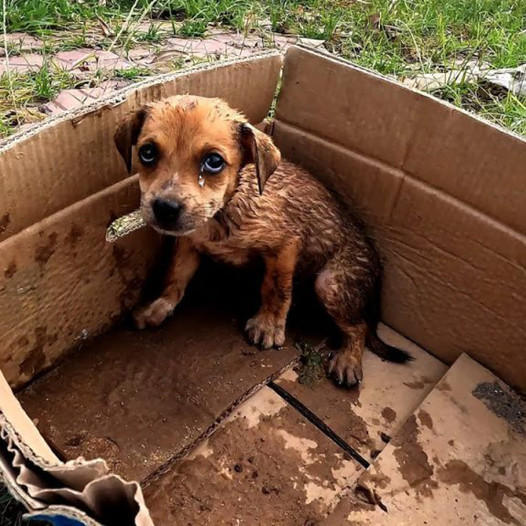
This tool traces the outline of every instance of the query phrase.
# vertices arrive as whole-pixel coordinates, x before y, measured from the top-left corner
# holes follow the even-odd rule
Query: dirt
[[[79,240],[82,236],[84,232],[84,229],[78,225],[74,223],[73,223],[69,232],[67,236],[66,237],[66,242],[72,247],[70,248],[74,248]]]
[[[422,425],[426,426],[428,429],[433,430],[433,423],[431,415],[426,411],[423,409],[421,409],[418,414],[419,419]]]
[[[419,496],[428,497],[432,496],[432,490],[437,488],[437,482],[432,479],[434,473],[434,469],[429,462],[427,455],[418,441],[419,430],[415,415],[411,415],[397,435],[393,438],[392,443],[395,447],[393,454],[397,461],[399,466],[400,472],[405,481],[413,488]]]
[[[34,332],[34,343],[25,360],[20,365],[20,374],[23,375],[33,376],[36,371],[39,371],[46,361],[46,356],[44,352],[44,346],[55,342],[57,337],[56,335],[48,335],[46,327],[37,327]],[[22,343],[29,342],[25,336],[19,341]]]
[[[0,219],[0,234],[4,232],[6,230],[10,223],[11,222],[9,213],[5,213]]]
[[[46,241],[41,245],[36,248],[35,253],[35,260],[40,266],[42,272],[43,272],[43,268],[46,264],[55,251],[57,244],[57,240],[58,236],[56,232],[51,232],[48,236]],[[43,231],[39,234],[43,237]]]
[[[493,413],[507,421],[515,432],[522,434],[526,434],[526,402],[517,394],[508,389],[504,390],[498,382],[484,382],[477,385],[472,394],[486,405]]]
[[[514,497],[518,499],[526,506],[526,494],[513,490],[502,484],[497,482],[488,482],[481,476],[475,472],[464,462],[460,460],[453,460],[447,463],[445,467],[438,471],[438,477],[441,482],[451,485],[458,485],[460,490],[464,493],[471,493],[478,499],[485,503],[490,513],[495,517],[506,524],[521,526],[521,523],[510,514],[503,502],[504,497],[510,498]]]
[[[403,382],[403,384],[411,389],[415,389],[420,390],[424,389],[425,385],[426,384],[422,381],[416,381],[412,382]]]
[[[382,410],[381,414],[384,419],[389,423],[395,422],[396,418],[396,413],[393,409],[389,407],[386,407]]]
[[[143,479],[196,439],[234,402],[247,391],[290,362],[297,354],[291,345],[279,351],[258,352],[250,357],[242,355],[247,346],[239,326],[240,322],[227,307],[202,303],[196,300],[183,305],[169,322],[157,330],[139,331],[122,327],[97,338],[69,356],[56,368],[33,383],[19,394],[19,399],[31,418],[39,418],[39,429],[53,442],[63,458],[70,459],[82,455],[88,458],[104,456],[117,473],[129,479]],[[22,367],[33,370],[45,359],[41,348],[50,336],[43,329],[38,332],[34,348]]]
[[[13,277],[17,270],[17,266],[15,261],[12,261],[4,272],[4,275],[6,279],[11,279],[9,278]]]
[[[450,392],[452,390],[450,385],[449,384],[445,379],[437,384],[437,389],[440,391],[446,392]]]
[[[333,473],[343,466],[342,455],[337,447],[313,426],[308,424],[293,408],[285,407],[271,417],[263,417],[256,426],[250,426],[241,419],[233,420],[215,433],[207,444],[207,457],[197,456],[190,460],[185,460],[150,486],[145,489],[145,498],[156,524],[185,525],[189,524],[210,525],[232,525],[239,524],[264,525],[317,524],[328,513],[328,504],[322,499],[308,499],[309,485],[313,484],[321,486],[323,492],[341,490]],[[283,437],[283,431],[297,442],[309,444],[307,458]]]

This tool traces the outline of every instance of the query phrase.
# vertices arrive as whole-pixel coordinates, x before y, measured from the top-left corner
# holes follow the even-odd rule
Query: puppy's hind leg
[[[368,268],[353,267],[348,258],[343,254],[338,254],[325,265],[315,282],[316,294],[342,332],[343,338],[343,346],[329,364],[329,373],[338,384],[350,387],[360,382],[363,376],[362,369],[362,357],[368,328],[363,316],[363,312],[366,300],[366,290],[372,281]]]

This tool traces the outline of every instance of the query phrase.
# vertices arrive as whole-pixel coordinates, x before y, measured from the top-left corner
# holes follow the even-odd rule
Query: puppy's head
[[[248,163],[255,163],[259,192],[263,191],[265,182],[279,164],[280,154],[268,136],[248,124],[243,115],[231,109],[223,100],[184,95],[170,98],[144,107],[126,118],[120,125],[115,134],[115,142],[130,172],[132,163],[132,148],[134,144],[141,191],[141,207],[144,218],[156,229],[166,234],[177,235],[189,234],[215,215],[231,197],[237,186],[241,168]]]

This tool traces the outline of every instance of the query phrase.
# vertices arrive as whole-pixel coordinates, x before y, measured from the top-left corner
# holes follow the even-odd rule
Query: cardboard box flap
[[[325,521],[323,526],[339,526],[359,524],[374,526],[389,526],[395,524],[463,524],[526,525],[526,440],[526,403],[495,376],[464,354],[456,362],[386,447],[367,472],[358,479],[357,491],[343,497],[334,514]],[[367,504],[355,495],[368,495],[379,505]]]
[[[526,233],[526,213],[524,180],[526,161],[526,141],[521,138],[426,94],[412,90],[394,81],[323,52],[301,47],[290,47],[286,53],[282,85],[276,109],[276,118],[281,121],[406,173],[463,201],[478,210],[520,232]]]
[[[193,68],[148,79],[86,106],[49,120],[9,139],[0,149],[0,241],[69,205],[127,177],[124,165],[114,146],[113,135],[117,124],[123,115],[147,102],[179,93],[191,93],[225,98],[232,106],[244,111],[251,122],[257,123],[264,119],[272,102],[281,67],[281,58],[275,51],[244,59],[237,59]]]
[[[31,511],[46,514],[48,506],[61,506],[73,512],[80,511],[93,519],[93,524],[116,525],[153,526],[138,483],[125,481],[120,477],[109,472],[106,463],[100,459],[86,461],[82,458],[65,463],[61,462],[50,450],[42,447],[44,441],[8,388],[7,383],[0,372],[0,384],[2,388],[2,396],[0,400],[0,479],[5,482],[12,493]],[[35,446],[46,454],[45,459],[35,453],[31,446]]]

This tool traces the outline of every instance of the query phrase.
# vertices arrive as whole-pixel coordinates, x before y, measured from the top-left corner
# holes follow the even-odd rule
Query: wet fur
[[[293,276],[300,273],[314,275],[316,294],[345,336],[342,349],[331,362],[329,371],[338,383],[350,386],[362,380],[361,360],[366,339],[374,352],[391,361],[403,362],[411,358],[406,353],[386,345],[376,336],[381,270],[377,253],[361,227],[324,186],[304,169],[285,160],[280,161],[280,154],[269,137],[247,125],[243,116],[218,99],[180,96],[144,108],[124,122],[116,133],[117,147],[129,165],[132,145],[155,140],[163,155],[155,168],[140,168],[143,216],[156,228],[151,209],[151,201],[160,195],[183,203],[185,210],[176,231],[166,233],[178,236],[177,248],[162,296],[136,313],[136,323],[140,328],[157,325],[170,315],[183,296],[186,286],[199,266],[199,255],[204,253],[227,264],[244,265],[257,257],[264,260],[266,270],[261,289],[261,309],[247,322],[246,329],[249,339],[265,348],[284,345],[286,320],[291,301]],[[207,178],[202,189],[197,183],[199,159],[208,148],[220,151],[228,164],[220,175]]]

